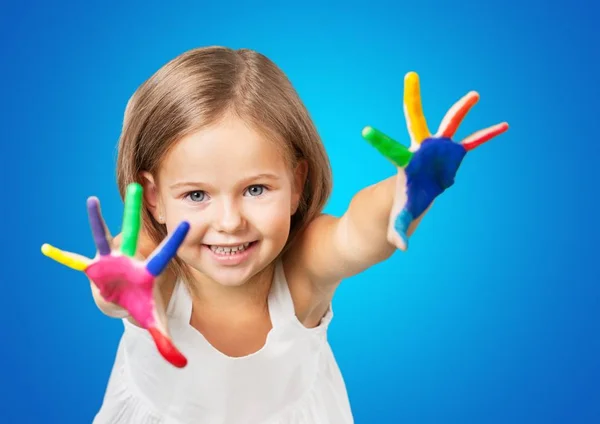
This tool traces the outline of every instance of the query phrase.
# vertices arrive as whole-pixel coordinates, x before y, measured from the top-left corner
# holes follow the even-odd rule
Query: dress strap
[[[289,289],[282,262],[281,260],[276,262],[272,284],[269,295],[268,303],[269,305],[269,311],[273,327],[275,327],[288,322],[292,319],[295,319],[295,311],[293,301]]]
[[[183,280],[179,279],[177,281],[167,308],[167,316],[169,320],[180,321],[185,324],[189,324],[192,310],[192,300],[187,288]]]

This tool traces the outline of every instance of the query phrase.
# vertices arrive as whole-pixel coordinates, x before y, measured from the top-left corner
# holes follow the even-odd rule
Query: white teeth
[[[244,244],[236,246],[231,246],[225,247],[213,245],[210,246],[210,249],[214,252],[220,254],[230,254],[228,255],[234,254],[238,252],[240,252],[246,249],[250,243],[244,243]]]

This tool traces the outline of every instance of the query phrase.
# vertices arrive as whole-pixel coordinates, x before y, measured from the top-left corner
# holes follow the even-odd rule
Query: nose
[[[217,214],[214,220],[214,226],[219,232],[230,233],[234,233],[242,230],[245,224],[245,220],[239,206],[235,202],[229,201],[224,201],[221,208],[218,208]]]

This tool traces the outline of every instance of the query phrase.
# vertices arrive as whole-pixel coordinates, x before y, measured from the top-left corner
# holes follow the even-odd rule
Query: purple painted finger
[[[90,197],[87,201],[88,216],[92,231],[94,241],[100,255],[105,256],[110,254],[111,250],[107,237],[105,225],[101,215],[99,201],[96,197]]]

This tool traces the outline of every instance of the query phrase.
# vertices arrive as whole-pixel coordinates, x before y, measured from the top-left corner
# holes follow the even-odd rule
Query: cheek
[[[190,240],[197,240],[202,238],[207,231],[208,226],[206,220],[202,218],[201,214],[197,214],[189,216],[185,218],[190,224]]]
[[[170,233],[183,221],[187,221],[190,225],[190,228],[182,245],[182,249],[188,246],[197,244],[203,237],[207,230],[206,220],[203,220],[201,214],[191,214],[193,213],[183,214],[175,214],[169,215],[167,224]]]
[[[250,224],[264,235],[273,238],[287,238],[290,226],[290,199],[285,196],[283,196],[276,201],[265,204],[258,204],[248,208],[247,213],[247,219],[252,223]]]

